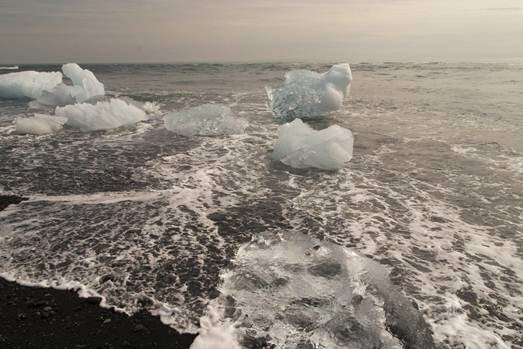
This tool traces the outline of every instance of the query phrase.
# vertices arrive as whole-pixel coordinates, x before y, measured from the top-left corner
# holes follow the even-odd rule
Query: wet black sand
[[[80,298],[75,291],[22,286],[0,278],[0,348],[165,348],[178,349],[189,348],[196,335],[190,334],[181,334],[169,327],[161,323],[160,319],[145,312],[140,312],[130,317],[110,309],[105,309],[98,306],[100,300],[95,298],[85,299]],[[15,196],[0,196],[0,211],[10,204],[17,204],[23,199]]]

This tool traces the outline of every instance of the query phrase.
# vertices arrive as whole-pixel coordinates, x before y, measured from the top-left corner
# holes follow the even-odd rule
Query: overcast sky
[[[523,58],[523,0],[0,0],[0,63],[93,62],[215,62],[318,61],[372,61],[491,60]]]

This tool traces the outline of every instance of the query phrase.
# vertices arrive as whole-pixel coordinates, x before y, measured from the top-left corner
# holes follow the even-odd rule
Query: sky
[[[73,61],[81,63],[168,62],[329,62],[338,61],[361,62],[402,61],[492,61],[518,59],[523,58],[523,0],[0,0],[0,64],[59,63]]]

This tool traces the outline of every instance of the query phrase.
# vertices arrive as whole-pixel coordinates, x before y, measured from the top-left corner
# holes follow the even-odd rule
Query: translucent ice
[[[108,101],[102,101],[95,104],[82,103],[56,108],[56,115],[67,118],[66,125],[84,131],[89,131],[111,129],[136,123],[147,119],[145,112],[137,107],[119,99],[112,99]]]
[[[1,68],[0,66],[0,70],[17,70],[20,68],[17,66],[2,66]]]
[[[342,168],[352,157],[353,151],[353,136],[351,131],[336,125],[330,127],[319,131],[314,130],[304,123],[299,119],[294,120],[279,127],[278,132],[279,138],[274,148],[273,155],[273,159],[280,161],[289,166],[296,168],[303,168],[312,167],[329,170]]]
[[[62,74],[59,72],[47,72],[26,71],[22,72],[18,72],[5,74],[0,74],[0,98],[15,99],[35,99],[40,97],[44,91],[53,89],[62,82]]]
[[[221,302],[227,318],[235,321],[237,337],[244,340],[252,336],[267,338],[277,348],[327,348],[337,349],[348,348],[369,349],[384,348],[393,349],[408,348],[434,349],[431,331],[423,317],[390,281],[386,269],[356,252],[328,242],[317,240],[302,234],[291,234],[276,236],[267,233],[256,237],[249,243],[240,248],[233,262],[233,268],[222,276],[221,295],[215,302]]]
[[[210,104],[205,104],[196,107],[181,111],[176,111],[169,113],[164,116],[165,127],[169,130],[178,134],[186,136],[199,135],[212,135],[235,134],[244,133],[246,126],[245,121],[234,117],[230,108],[224,105]]]
[[[48,115],[38,114],[33,117],[25,118],[20,117],[15,120],[15,133],[22,134],[31,134],[40,135],[53,133],[63,128],[63,126],[66,121],[66,119],[62,117],[57,117]]]
[[[99,82],[93,73],[87,69],[83,69],[75,63],[69,63],[62,66],[62,70],[65,76],[70,79],[73,85],[68,85],[61,83],[52,89],[44,90],[38,98],[37,102],[42,105],[60,105],[60,106],[79,102],[83,102],[94,97],[105,95],[105,89],[103,84]]]
[[[306,70],[294,70],[287,73],[284,86],[275,89],[267,88],[267,91],[271,108],[275,116],[291,120],[295,118],[308,118],[321,116],[333,111],[337,110],[342,106],[344,98],[349,94],[352,77],[351,70],[348,63],[334,65],[328,72],[322,74]]]

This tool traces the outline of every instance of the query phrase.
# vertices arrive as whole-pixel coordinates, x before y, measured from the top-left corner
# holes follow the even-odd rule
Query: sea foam
[[[199,334],[195,339],[190,348],[191,349],[241,349],[235,337],[235,333],[233,325],[229,321],[222,322],[219,310],[211,306],[207,315],[203,316],[200,321],[200,327]]]

